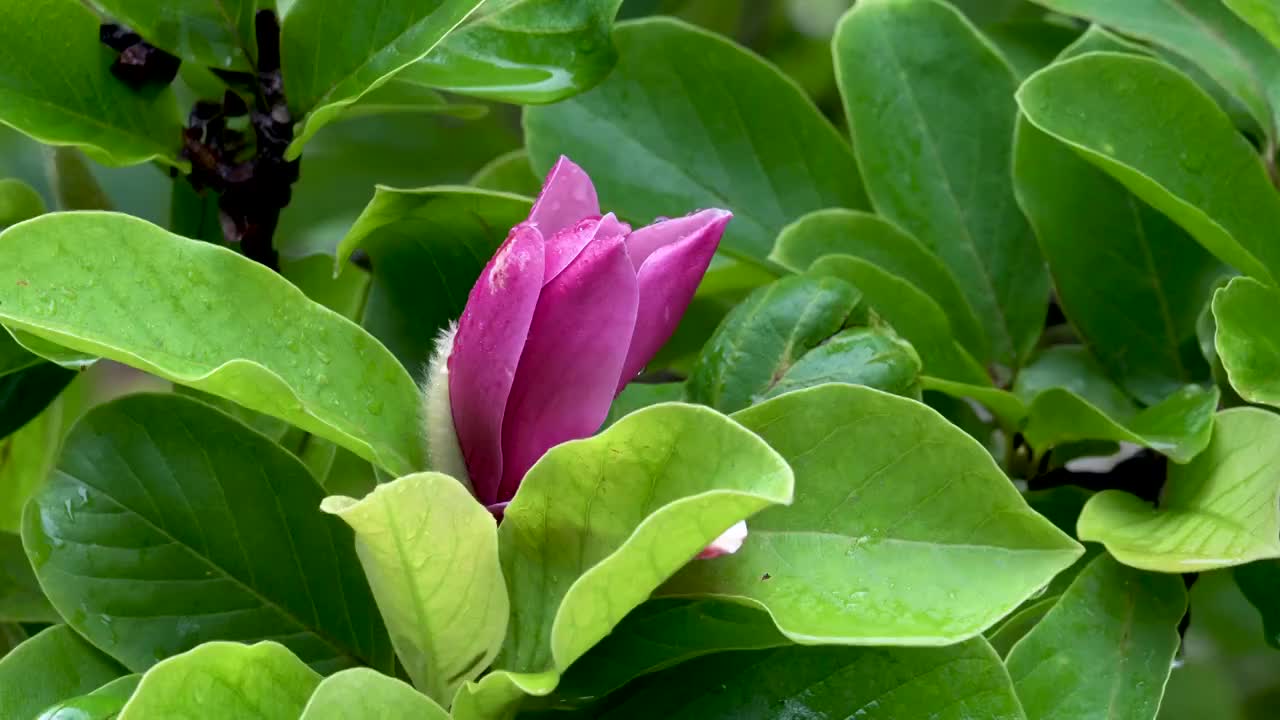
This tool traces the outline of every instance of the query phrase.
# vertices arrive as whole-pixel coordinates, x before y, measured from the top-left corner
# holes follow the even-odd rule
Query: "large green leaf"
[[[460,685],[475,678],[497,654],[506,632],[509,604],[498,556],[497,532],[493,517],[457,480],[439,473],[422,473],[403,477],[380,486],[362,500],[339,496],[326,498],[321,509],[339,516],[356,531],[356,548],[401,662],[417,687],[440,704],[448,704]]]
[[[1270,321],[1280,306],[1280,291],[1248,278],[1236,278],[1215,293],[1212,304],[1213,316],[1216,323],[1214,342],[1217,354],[1227,372],[1232,387],[1246,400],[1280,407],[1280,335]]]
[[[449,715],[437,704],[402,681],[367,668],[352,668],[325,678],[316,688],[298,720],[449,720]]]
[[[636,222],[649,222],[656,216],[676,216],[698,207],[723,207],[736,213],[725,234],[722,250],[739,259],[763,263],[779,230],[801,214],[828,207],[866,207],[853,153],[800,89],[765,61],[723,38],[670,19],[649,19],[618,24],[614,36],[620,55],[618,66],[600,86],[568,101],[525,110],[524,121],[530,155],[537,170],[543,173],[564,153],[591,173],[604,207]]]
[[[410,472],[421,467],[421,444],[417,430],[417,390],[410,376],[376,340],[346,319],[313,302],[277,274],[223,247],[179,237],[136,218],[109,213],[88,212],[46,215],[0,232],[0,322],[66,347],[124,362],[159,376],[231,399],[245,407],[284,419],[305,430],[337,443],[397,474]],[[148,283],[136,282],[137,273],[145,273]]]
[[[855,287],[869,306],[911,344],[919,354],[925,372],[935,376],[976,385],[991,384],[986,371],[956,340],[944,310],[936,301],[910,282],[864,259],[845,255],[829,255],[818,259],[808,270],[808,275],[839,278]]]
[[[1029,717],[1045,720],[1088,718],[1124,718],[1128,720],[1152,720],[1156,715],[1180,639],[1177,628],[1187,606],[1187,596],[1181,577],[1150,573],[1126,567],[1104,554],[1095,559],[1070,586],[1055,607],[1010,651],[1006,663],[1020,700]]]
[[[1280,416],[1255,408],[1236,408],[1218,413],[1209,447],[1187,465],[1171,465],[1158,509],[1120,490],[1106,490],[1089,499],[1078,521],[1078,535],[1082,540],[1102,542],[1113,556],[1129,566],[1162,572],[1193,572],[1243,564],[1257,559],[1280,557]]]
[[[1280,200],[1256,152],[1217,105],[1185,75],[1154,59],[1111,53],[1092,53],[1051,66],[1033,75],[1016,93],[1024,115],[1039,129],[1062,142],[1121,183],[1140,198],[1179,224],[1219,259],[1252,276],[1271,283],[1280,277],[1280,244],[1274,243],[1274,228],[1280,225]],[[1164,122],[1171,115],[1177,115],[1178,123]]]
[[[663,588],[662,594],[727,596],[766,607],[783,633],[800,642],[856,644],[945,645],[980,633],[1038,590],[1082,553],[1080,546],[1030,509],[981,445],[923,404],[863,387],[827,385],[779,397],[735,414],[735,419],[757,433],[789,462],[797,477],[794,506],[767,510],[750,521],[751,535],[739,553],[710,562],[689,564]]]
[[[549,103],[580,93],[598,84],[613,67],[618,55],[610,40],[612,21],[622,0],[509,0],[487,15],[453,33],[423,59],[407,68],[400,75],[449,92],[516,104]]]
[[[720,654],[678,666],[642,682],[593,716],[606,720],[618,720],[662,717],[671,720],[774,720],[778,718],[835,718],[967,720],[1025,720],[1008,675],[996,654],[983,639],[975,640],[945,648],[834,648],[802,647]]]
[[[0,179],[0,229],[44,213],[46,209],[43,199],[37,191],[25,182],[14,178]]]
[[[1280,48],[1280,7],[1269,0],[1224,0],[1226,6],[1234,12],[1270,41],[1275,47]]]
[[[670,667],[700,656],[734,650],[755,650],[791,645],[790,641],[780,633],[766,613],[742,605],[714,600],[660,599],[645,603],[629,614],[607,637],[571,666],[556,689],[556,698],[571,702],[580,702],[603,697],[634,678]]]
[[[672,403],[652,406],[631,414],[593,438],[569,442],[552,449],[526,475],[499,528],[499,545],[513,613],[497,668],[525,673],[561,672],[605,636],[633,608],[726,529],[770,505],[789,503],[792,491],[792,474],[786,463],[758,437],[740,425],[705,407]]]
[[[403,190],[380,187],[337,248],[338,269],[357,248],[368,252],[374,278],[364,315],[364,325],[394,352],[406,368],[418,373],[428,360],[439,332],[462,314],[471,288],[487,261],[505,238],[510,228],[526,219],[532,202],[521,196],[461,187],[441,187]]]
[[[978,356],[985,356],[987,342],[983,330],[955,279],[945,265],[916,239],[889,221],[869,213],[843,209],[828,209],[810,213],[782,229],[769,258],[796,272],[803,272],[825,255],[846,255],[862,259],[910,283],[930,297],[942,308],[956,336],[968,350]]]
[[[79,146],[103,164],[128,165],[155,159],[179,166],[178,152],[182,145],[182,123],[174,96],[168,89],[136,92],[109,72],[115,53],[97,41],[99,20],[91,8],[77,0],[43,0],[39,2],[19,3],[7,8],[5,21],[0,25],[0,121],[45,144]]]
[[[53,477],[28,504],[24,517],[23,542],[49,599],[71,625],[135,672],[207,640],[279,639],[317,669],[332,670],[360,663],[390,671],[394,653],[359,565],[348,527],[317,509],[324,494],[302,464],[266,438],[210,407],[178,395],[132,395],[91,410],[73,429]]]
[[[1195,325],[1217,275],[1223,271],[1216,261],[1180,227],[1141,201],[1115,180],[1020,116],[1015,141],[1014,176],[1018,199],[1034,227],[1049,267],[1062,311],[1108,374],[1144,403],[1155,404],[1187,383],[1207,380],[1210,371],[1196,347]],[[1112,35],[1093,27],[1063,54],[1062,60],[1093,50],[1125,50]]]
[[[18,719],[33,718],[47,707],[59,701],[85,694],[123,674],[119,665],[87,642],[66,625],[55,625],[44,630],[24,642],[0,660],[0,717]]]
[[[59,622],[61,618],[49,603],[40,587],[18,536],[7,532],[0,532],[0,622],[48,623]]]
[[[345,3],[334,4],[323,0],[296,0],[282,23],[281,40],[282,72],[290,108],[300,124],[287,156],[296,157],[309,138],[362,96],[388,80],[399,71],[424,57],[480,4],[481,0],[385,0],[373,11],[359,4]]]
[[[88,693],[61,701],[45,710],[35,720],[115,720],[140,682],[141,675],[131,674],[110,681]]]
[[[262,642],[252,645],[227,642],[209,642],[179,655],[163,660],[146,672],[133,695],[119,716],[119,720],[198,720],[209,717],[211,711],[224,718],[253,718],[257,720],[296,720],[322,678],[282,645],[274,642]]]
[[[1015,203],[1010,172],[1015,106],[1011,98],[1018,81],[1001,56],[959,12],[939,0],[862,0],[848,13],[837,28],[833,46],[838,80],[863,178],[875,209],[907,230],[932,250],[953,273],[985,329],[993,359],[1015,366],[1030,351],[1042,328],[1050,284],[1029,226]]]
[[[1280,71],[1280,52],[1231,12],[1221,0],[1127,0],[1121,3],[1110,0],[1032,0],[1039,4],[1065,14],[1081,16],[1165,48],[1186,58],[1200,66],[1208,75],[1245,105],[1259,124],[1274,138],[1280,116],[1280,91],[1275,88],[1274,79]]]
[[[274,10],[275,0],[96,0],[96,4],[113,17],[140,34],[148,43],[171,52],[184,60],[205,66],[227,70],[252,71],[256,68],[257,53],[254,18],[259,9]]]

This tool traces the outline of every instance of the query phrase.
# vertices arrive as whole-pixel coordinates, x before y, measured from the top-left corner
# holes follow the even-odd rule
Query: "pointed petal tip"
[[[531,210],[527,222],[535,224],[547,238],[573,225],[584,218],[600,216],[600,211],[597,193],[589,176],[583,169],[566,156],[561,155],[546,176],[540,193]]]
[[[748,528],[745,521],[740,521],[729,528],[698,554],[697,559],[711,559],[735,553],[740,550],[748,536]]]

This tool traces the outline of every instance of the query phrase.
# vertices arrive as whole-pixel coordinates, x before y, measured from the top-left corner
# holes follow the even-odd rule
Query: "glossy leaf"
[[[905,231],[879,216],[863,212],[840,209],[829,209],[810,213],[782,229],[769,259],[797,272],[803,272],[825,255],[845,255],[859,258],[910,283],[934,300],[943,310],[955,335],[969,351],[978,356],[985,356],[987,343],[984,332],[954,277],[936,256]]]
[[[449,720],[449,714],[433,701],[402,681],[367,668],[352,668],[335,674],[322,680],[315,690],[298,720],[352,720],[359,718],[386,720]]]
[[[1035,627],[1058,602],[1061,596],[1054,596],[1032,601],[1010,615],[1002,622],[988,631],[986,637],[994,650],[1002,657],[1006,657],[1013,646]]]
[[[29,504],[24,515],[23,542],[46,594],[72,626],[135,672],[205,641],[279,639],[316,668],[330,671],[359,663],[391,670],[392,648],[360,568],[347,527],[317,509],[324,494],[302,464],[267,439],[210,407],[178,395],[132,395],[91,410],[69,435],[56,472]]]
[[[526,674],[501,671],[491,671],[478,682],[468,683],[461,688],[451,708],[451,714],[454,720],[512,720],[527,697],[534,696],[546,696],[554,689],[559,678],[558,673],[552,672]]]
[[[284,419],[303,429],[344,446],[394,472],[409,472],[421,465],[421,449],[417,431],[417,390],[408,374],[378,342],[349,321],[315,303],[267,268],[222,247],[178,237],[136,218],[108,213],[72,213],[43,216],[0,233],[0,321],[62,346],[111,358],[173,381],[225,397],[251,409]],[[150,282],[136,283],[131,273],[145,267]],[[259,313],[247,327],[246,312]]]
[[[55,623],[60,621],[60,617],[49,603],[38,583],[18,536],[4,531],[0,536],[0,622]]]
[[[115,720],[141,680],[141,675],[131,674],[113,680],[87,694],[65,700],[47,709],[38,716],[35,720]]]
[[[687,566],[661,590],[666,595],[715,595],[764,606],[784,633],[800,643],[946,645],[978,634],[1029,597],[1081,554],[1081,547],[1030,509],[981,445],[925,405],[864,387],[828,385],[785,395],[735,414],[735,419],[757,433],[789,462],[796,475],[795,505],[765,511],[750,521],[751,535],[743,548],[733,555]]]
[[[603,697],[637,677],[662,670],[701,656],[735,650],[755,650],[791,645],[790,641],[778,631],[767,614],[759,610],[732,603],[710,600],[656,599],[642,605],[627,616],[607,637],[571,666],[556,689],[555,697],[571,702],[576,702]]]
[[[550,103],[578,94],[598,84],[613,67],[618,55],[610,40],[611,24],[622,0],[516,0],[499,4],[495,10],[449,35],[434,51],[399,74],[446,91],[514,104]]]
[[[323,0],[297,0],[286,15],[281,29],[281,63],[290,108],[299,123],[294,141],[289,148],[288,157],[297,157],[306,141],[350,105],[406,67],[427,55],[480,4],[480,0],[431,0],[427,3],[408,0],[389,0],[379,5],[376,12],[361,12],[354,6],[331,7]]]
[[[66,625],[55,625],[36,634],[0,659],[0,718],[32,718],[54,703],[86,693],[124,674],[119,665],[87,642]]]
[[[646,680],[596,717],[608,720],[661,717],[673,720],[770,720],[787,717],[844,718],[933,718],[937,720],[1021,720],[1025,718],[1003,666],[986,641],[978,639],[944,648],[856,648],[800,647],[720,654],[679,666]]]
[[[10,178],[0,179],[0,229],[44,213],[46,209],[44,200],[36,190],[21,180]]]
[[[1280,7],[1266,0],[1224,0],[1225,5],[1249,24],[1259,33],[1268,39],[1275,47],[1280,48]]]
[[[1192,572],[1244,564],[1258,559],[1280,557],[1280,416],[1254,408],[1236,408],[1218,413],[1209,447],[1187,465],[1171,465],[1158,509],[1120,490],[1105,490],[1091,498],[1078,520],[1078,536],[1083,540],[1101,542],[1114,557],[1129,566],[1161,572]]]
[[[1267,559],[1253,562],[1235,567],[1232,574],[1241,592],[1257,610],[1262,620],[1266,642],[1273,647],[1280,647],[1280,578],[1280,560]]]
[[[919,400],[922,392],[920,384],[921,362],[913,347],[888,328],[874,327],[845,329],[804,355],[791,365],[762,397],[768,398],[827,383],[840,383],[864,386]]]
[[[679,404],[662,404],[633,413],[595,437],[559,445],[543,456],[525,477],[499,528],[499,546],[513,610],[506,639],[495,667],[522,673],[561,672],[600,640],[659,585],[729,527],[768,506],[791,502],[792,474],[786,463],[755,434],[708,408]]]
[[[1012,159],[1015,75],[999,54],[959,12],[939,0],[863,0],[848,13],[837,28],[833,47],[838,81],[864,181],[876,211],[914,235],[949,267],[984,327],[992,358],[1013,366],[1029,353],[1042,328],[1049,291],[1048,277],[1031,232],[1015,202],[1009,169]]]
[[[1059,305],[1092,354],[1112,378],[1144,403],[1155,404],[1187,383],[1207,380],[1209,369],[1195,346],[1195,322],[1222,267],[1182,228],[1129,192],[1123,185],[1020,116],[1015,140],[1014,177],[1019,201],[1035,229],[1053,277]],[[1106,33],[1092,28],[1062,56],[1073,57],[1085,51],[1126,49]]]
[[[340,517],[356,532],[356,549],[401,662],[417,687],[440,704],[450,703],[459,685],[475,678],[496,655],[505,635],[509,606],[498,557],[497,533],[494,518],[457,480],[439,473],[422,473],[403,477],[382,485],[361,500],[340,496],[325,498],[321,509]]]
[[[620,54],[618,65],[603,83],[590,92],[554,105],[526,109],[524,119],[528,148],[536,170],[543,173],[564,153],[589,171],[604,206],[637,223],[647,223],[657,216],[675,216],[694,207],[724,207],[734,213],[720,250],[740,260],[763,263],[779,230],[801,214],[828,207],[866,207],[852,152],[799,88],[760,58],[723,38],[673,20],[656,18],[618,24],[613,35]],[[689,58],[697,58],[698,73],[688,72]]]
[[[163,660],[145,673],[135,692],[119,716],[119,720],[148,720],[155,718],[190,720],[207,717],[211,708],[216,708],[219,716],[253,718],[263,720],[297,720],[311,694],[321,681],[321,677],[282,645],[274,642],[262,642],[252,645],[227,642],[209,642],[179,655]]]
[[[859,301],[859,293],[849,284],[834,278],[788,277],[756,291],[730,312],[708,341],[687,383],[687,394],[691,401],[711,406],[723,412],[735,412],[763,399],[803,356],[839,332]]]
[[[1280,53],[1227,8],[1221,0],[1139,0],[1117,4],[1108,0],[1032,0],[1041,5],[1064,14],[1081,16],[1130,36],[1161,46],[1194,62],[1214,80],[1240,100],[1269,135],[1275,136],[1280,109],[1277,105],[1280,95],[1274,88],[1271,80],[1280,69]]]
[[[337,248],[337,261],[342,264],[358,247],[369,254],[374,279],[365,310],[365,326],[389,348],[416,376],[428,361],[439,331],[461,315],[471,288],[487,261],[501,244],[511,227],[526,219],[532,201],[520,196],[460,187],[446,187],[403,190],[381,187]]]
[[[1155,718],[1179,643],[1178,625],[1188,605],[1182,578],[1134,570],[1105,555],[1097,557],[1080,575],[1044,619],[1010,651],[1006,662],[1019,698],[1028,716],[1045,720],[1106,717],[1146,720]]]
[[[532,170],[528,153],[522,148],[498,156],[481,168],[470,180],[468,184],[479,189],[511,193],[534,198],[540,190],[542,181]]]
[[[1018,103],[1029,121],[1113,177],[1147,203],[1179,224],[1219,259],[1260,280],[1273,283],[1280,274],[1280,246],[1274,242],[1273,229],[1280,221],[1280,200],[1253,148],[1212,100],[1185,75],[1153,59],[1110,53],[1092,53],[1052,66],[1034,75],[1018,90]],[[1172,112],[1177,113],[1178,123],[1163,123],[1161,133],[1149,132]]]
[[[37,365],[41,362],[41,358],[29,352],[7,332],[0,328],[0,377]]]
[[[78,0],[46,0],[12,6],[0,30],[0,121],[47,145],[70,145],[82,148],[98,161],[111,165],[130,165],[154,159],[174,165],[184,164],[177,157],[182,144],[182,123],[173,94],[168,90],[137,93],[109,72],[115,53],[97,42],[99,20],[93,11]]]
[[[111,16],[124,23],[151,44],[175,54],[183,60],[210,67],[227,70],[252,71],[256,68],[257,51],[253,18],[259,9],[274,10],[274,0],[183,0],[176,2],[161,0],[97,0],[97,4]]]
[[[465,119],[476,119],[484,117],[489,111],[484,105],[450,103],[443,95],[433,89],[411,79],[403,77],[402,72],[362,95],[356,102],[343,108],[337,118],[342,121],[373,115],[400,113],[438,114]]]
[[[1236,278],[1215,293],[1212,306],[1216,327],[1214,343],[1217,354],[1228,375],[1232,387],[1246,400],[1280,407],[1280,334],[1277,334],[1270,319],[1280,305],[1280,291],[1247,278]]]
[[[833,255],[820,258],[809,268],[808,275],[839,278],[852,285],[860,292],[866,304],[908,341],[919,354],[925,373],[975,385],[991,384],[984,368],[956,340],[945,313],[939,304],[912,283],[865,260],[851,256]]]

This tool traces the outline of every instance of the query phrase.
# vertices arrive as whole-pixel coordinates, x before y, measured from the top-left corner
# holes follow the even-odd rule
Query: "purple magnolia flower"
[[[601,216],[596,192],[586,172],[563,156],[552,168],[527,220],[512,229],[475,284],[453,336],[443,336],[432,364],[427,400],[429,426],[444,425],[445,433],[429,427],[429,446],[436,468],[469,480],[478,499],[498,513],[512,497],[527,471],[551,446],[592,435],[601,425],[615,396],[671,336],[708,266],[732,213],[714,208],[655,223],[635,231],[610,213]]]

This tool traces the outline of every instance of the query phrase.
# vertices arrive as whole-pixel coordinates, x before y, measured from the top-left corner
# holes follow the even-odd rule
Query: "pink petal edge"
[[[562,154],[548,173],[540,193],[531,210],[527,222],[536,225],[546,239],[561,231],[574,226],[582,219],[601,216],[597,194],[593,184],[586,172]]]
[[[748,535],[748,528],[745,521],[740,521],[729,528],[719,536],[709,545],[697,555],[697,559],[711,559],[735,553],[743,546]]]

